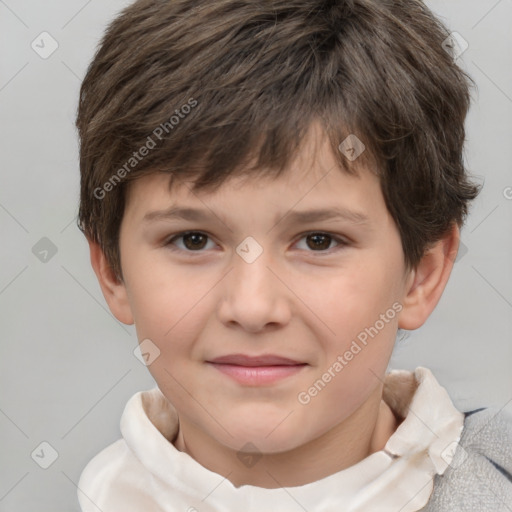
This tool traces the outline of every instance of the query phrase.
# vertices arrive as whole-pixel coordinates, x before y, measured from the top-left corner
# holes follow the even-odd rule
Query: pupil
[[[309,235],[308,239],[309,238],[315,240],[314,243],[314,248],[327,249],[330,245],[328,236],[320,234],[312,234],[314,235]],[[323,245],[322,243],[319,244],[317,243],[319,238],[324,240],[324,241]],[[325,242],[326,240],[327,242],[326,244]]]
[[[190,233],[184,236],[184,238],[185,244],[188,249],[200,248],[204,247],[204,242],[205,236],[201,234],[197,233]],[[203,245],[199,241],[199,246],[197,243],[199,238],[200,239],[203,238]],[[186,242],[188,241],[192,241],[192,243],[190,244]]]

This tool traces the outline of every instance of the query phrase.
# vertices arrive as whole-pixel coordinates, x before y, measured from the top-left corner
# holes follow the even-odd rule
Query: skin
[[[382,399],[383,381],[398,328],[419,329],[434,309],[447,283],[459,245],[459,231],[457,226],[425,254],[416,269],[406,271],[398,228],[387,210],[377,177],[364,167],[356,178],[339,170],[320,127],[314,125],[291,167],[278,179],[261,180],[233,178],[214,193],[193,194],[185,181],[169,193],[166,175],[154,174],[135,181],[130,187],[120,233],[120,245],[123,280],[117,282],[99,246],[90,240],[91,262],[106,300],[115,317],[126,324],[135,324],[139,341],[149,338],[160,349],[160,355],[148,368],[164,395],[176,408],[180,421],[179,435],[171,441],[205,467],[228,478],[236,486],[247,484],[267,488],[304,485],[345,469],[382,448],[397,427],[397,420]],[[275,354],[308,363],[299,373],[268,386],[242,386],[205,362],[216,357],[232,353]],[[358,334],[371,326],[397,302],[402,308],[306,406],[298,401],[298,394],[308,390],[349,347]],[[346,220],[317,221],[310,224],[288,223],[288,212],[337,206],[360,212],[368,217],[367,223],[353,223]],[[208,210],[208,221],[162,220],[143,223],[144,214],[178,204]],[[264,251],[253,263],[247,263],[235,250],[248,235],[254,238]],[[262,456],[252,468],[244,465],[236,454],[250,441]],[[181,232],[194,230],[207,235],[194,241],[184,237],[169,240]],[[316,244],[310,234],[324,234]]]

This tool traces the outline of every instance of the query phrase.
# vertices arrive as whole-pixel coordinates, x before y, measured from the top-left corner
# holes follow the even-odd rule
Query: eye
[[[187,252],[205,252],[201,250],[206,248],[209,235],[198,231],[191,231],[177,234],[167,241],[164,245],[174,250],[179,250]],[[299,240],[306,239],[306,247],[313,250],[307,252],[327,252],[333,241],[336,242],[338,248],[348,246],[349,242],[331,234],[320,232],[311,232],[303,234]],[[175,241],[183,239],[183,245],[180,247]]]
[[[302,235],[301,240],[305,237],[307,247],[314,250],[311,252],[329,252],[325,250],[328,249],[332,241],[334,241],[338,244],[337,247],[338,248],[349,245],[348,242],[336,236],[332,235],[328,233],[318,232],[310,232]]]
[[[188,252],[201,252],[200,250],[204,248],[207,240],[209,236],[207,234],[197,231],[191,231],[178,234],[170,239],[164,245],[168,246],[174,245],[174,241],[179,239],[183,239],[184,243],[184,249],[180,248],[177,249],[171,248],[173,250],[184,250]]]

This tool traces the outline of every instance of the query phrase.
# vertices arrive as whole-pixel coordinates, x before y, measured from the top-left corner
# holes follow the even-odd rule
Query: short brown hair
[[[80,152],[81,189],[78,226],[86,236],[100,244],[116,276],[122,280],[119,249],[119,230],[125,207],[127,183],[149,173],[164,172],[170,175],[170,185],[180,179],[194,180],[193,191],[217,189],[230,175],[277,176],[288,166],[313,121],[320,121],[343,171],[356,174],[356,165],[337,148],[349,134],[355,134],[367,147],[356,164],[373,163],[387,206],[399,229],[407,268],[415,268],[427,248],[442,237],[455,221],[462,227],[470,201],[478,195],[480,186],[470,183],[463,164],[464,124],[469,107],[471,79],[458,67],[443,45],[450,33],[420,0],[273,0],[258,2],[250,0],[138,0],[123,11],[109,26],[81,86],[77,123],[81,141]]]

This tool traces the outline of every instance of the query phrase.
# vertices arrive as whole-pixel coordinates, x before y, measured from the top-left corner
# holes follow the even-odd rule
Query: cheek
[[[355,336],[359,331],[372,324],[392,305],[394,296],[389,276],[380,266],[368,262],[364,265],[355,265],[348,269],[341,269],[339,273],[326,280],[321,287],[308,296],[313,298],[311,309],[315,311],[328,329],[331,335],[344,339]]]
[[[397,301],[392,267],[376,259],[367,259],[360,264],[351,268],[349,273],[340,272],[339,276],[327,283],[324,292],[316,297],[317,303],[315,307],[322,321],[318,325],[327,326],[327,330],[322,327],[328,334],[324,337],[319,336],[319,341],[324,344],[325,359],[321,361],[319,372],[320,376],[329,370],[336,375],[329,387],[337,389],[336,393],[345,394],[346,400],[353,395],[349,389],[353,386],[364,395],[368,385],[378,384],[376,377],[384,374],[394,345],[398,312],[400,305]],[[342,356],[341,363],[337,357]],[[349,388],[344,387],[350,382]],[[353,392],[358,396],[358,391]]]
[[[147,272],[134,282],[131,290],[133,298],[135,323],[138,339],[142,340],[148,338],[157,346],[160,352],[159,363],[163,363],[166,368],[176,368],[188,359],[194,358],[194,349],[201,336],[201,331],[211,316],[215,306],[207,292],[211,289],[206,279],[204,286],[198,286],[197,277],[195,282],[182,273],[173,272],[166,275],[155,268],[153,273]]]
[[[129,298],[134,310],[136,321],[141,326],[151,324],[151,331],[158,332],[160,336],[171,328],[185,312],[187,305],[193,300],[190,281],[184,277],[182,272],[165,257],[165,251],[156,248],[156,250],[132,251],[127,259],[126,265],[127,269],[126,276]]]
[[[170,279],[153,267],[152,271],[148,270],[135,274],[130,280],[127,276],[129,298],[132,308],[138,339],[142,340],[148,338],[156,344],[162,352],[180,326],[180,318],[186,315],[187,301],[179,284],[174,280]]]

